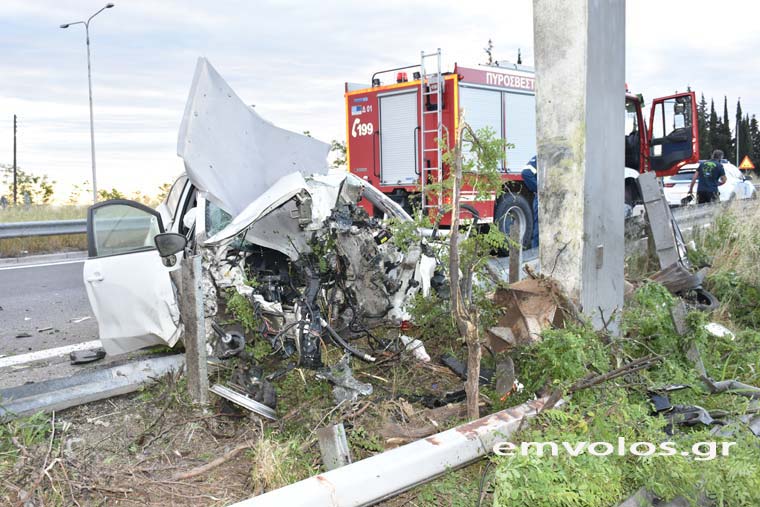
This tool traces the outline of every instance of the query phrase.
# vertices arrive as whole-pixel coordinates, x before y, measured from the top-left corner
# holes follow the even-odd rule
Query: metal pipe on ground
[[[541,398],[490,415],[451,429],[351,464],[309,478],[282,488],[236,503],[232,507],[264,507],[328,505],[334,507],[356,507],[370,505],[396,495],[455,469],[471,463],[487,455],[496,443],[503,442],[518,429],[523,420],[538,415],[548,398]]]
[[[0,390],[0,419],[33,414],[42,411],[56,411],[115,396],[132,392],[170,372],[181,370],[184,366],[185,354],[177,354],[144,359],[118,365],[86,371],[79,374]]]

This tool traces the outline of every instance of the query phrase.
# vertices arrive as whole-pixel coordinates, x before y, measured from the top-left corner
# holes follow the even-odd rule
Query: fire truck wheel
[[[533,225],[533,217],[531,204],[524,196],[519,194],[506,193],[501,196],[497,202],[494,215],[496,223],[500,231],[507,235],[514,219],[518,219],[520,226],[520,233],[524,249],[529,249],[531,245]]]

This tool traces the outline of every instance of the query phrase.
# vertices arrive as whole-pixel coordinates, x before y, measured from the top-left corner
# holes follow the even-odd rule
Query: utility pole
[[[536,81],[537,145],[541,272],[558,280],[569,297],[578,303],[597,329],[605,327],[612,333],[619,333],[617,316],[623,305],[624,255],[624,144],[620,135],[624,130],[624,116],[621,112],[625,99],[625,0],[534,0],[533,8]]]
[[[17,205],[17,140],[17,117],[14,113],[13,122],[13,192],[14,206]]]

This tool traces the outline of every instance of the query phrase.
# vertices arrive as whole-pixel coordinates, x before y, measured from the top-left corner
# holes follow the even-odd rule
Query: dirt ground
[[[435,359],[442,350],[455,351],[459,348],[449,343],[426,344],[435,360],[425,364],[406,354],[383,353],[374,365],[352,360],[355,378],[373,384],[373,393],[352,403],[335,404],[331,385],[310,370],[294,369],[274,382],[278,393],[277,421],[267,421],[230,405],[213,394],[211,406],[204,410],[189,403],[182,377],[168,376],[143,391],[81,406],[53,414],[43,414],[5,424],[2,437],[8,444],[0,449],[0,504],[24,506],[61,505],[97,506],[108,505],[225,505],[292,483],[322,471],[315,429],[343,421],[354,461],[462,423],[465,412],[461,403],[437,408],[425,408],[417,396],[439,396],[462,388],[462,381]],[[384,502],[385,506],[476,505],[480,479],[485,465],[484,461]],[[224,382],[228,372],[224,364],[210,380]],[[332,365],[340,355],[334,350],[325,350],[325,362]]]

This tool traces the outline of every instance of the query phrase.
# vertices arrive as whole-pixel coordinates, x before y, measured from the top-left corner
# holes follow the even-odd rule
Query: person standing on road
[[[539,241],[538,205],[537,178],[537,167],[536,156],[533,156],[528,163],[526,167],[522,172],[521,175],[526,188],[534,194],[532,206],[533,224],[531,248],[537,248]]]
[[[721,150],[714,150],[711,159],[700,163],[692,178],[688,194],[693,196],[693,188],[697,179],[699,179],[697,190],[697,204],[713,202],[719,200],[719,191],[718,187],[726,182],[725,171],[721,163],[724,155]]]

